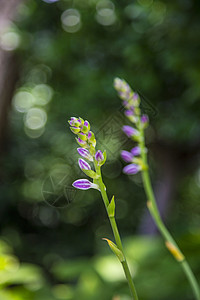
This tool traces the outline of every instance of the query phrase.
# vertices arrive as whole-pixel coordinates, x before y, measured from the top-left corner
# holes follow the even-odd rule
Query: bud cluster
[[[95,180],[99,178],[99,177],[96,172],[92,170],[90,164],[83,159],[86,159],[100,167],[105,163],[106,159],[106,152],[102,153],[101,150],[96,151],[95,146],[96,148],[96,141],[94,133],[90,130],[90,125],[88,121],[86,119],[85,121],[81,118],[71,117],[71,119],[67,122],[70,124],[70,128],[73,133],[77,136],[76,140],[80,147],[82,148],[77,148],[78,153],[81,157],[83,157],[78,160],[78,164],[81,170],[88,176],[93,179],[93,182],[93,183],[86,179],[82,179],[76,180],[73,184],[74,187],[79,189],[86,190],[92,188],[99,189],[98,185],[94,182],[96,182]]]
[[[78,136],[76,139],[78,144],[82,147],[84,148],[88,148],[95,147],[96,145],[96,140],[93,132],[91,131],[90,130],[90,125],[88,121],[86,119],[85,121],[81,118],[71,117],[71,119],[67,122],[69,122],[71,131]]]
[[[141,170],[145,169],[145,166],[140,156],[141,152],[139,145],[143,138],[143,131],[148,125],[148,115],[141,115],[140,104],[141,101],[139,95],[131,89],[131,88],[125,80],[119,78],[115,78],[114,82],[114,86],[118,93],[119,97],[123,100],[123,104],[125,108],[125,112],[124,113],[126,117],[130,120],[130,122],[134,124],[133,127],[128,125],[123,126],[123,130],[126,135],[134,141],[139,144],[135,147],[129,152],[124,150],[120,153],[124,161],[130,163],[130,164],[123,168],[123,172],[130,175],[138,173]]]

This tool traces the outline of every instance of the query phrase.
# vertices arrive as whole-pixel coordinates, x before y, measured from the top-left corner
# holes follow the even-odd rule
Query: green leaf
[[[97,173],[92,170],[86,170],[82,169],[82,170],[85,174],[91,178],[96,179],[98,179],[100,177]]]
[[[106,240],[110,248],[113,252],[118,258],[120,261],[120,262],[124,262],[125,260],[125,258],[122,252],[117,246],[117,245],[108,239],[104,238],[102,239],[105,240]]]
[[[110,203],[109,204],[107,208],[108,216],[110,217],[114,217],[115,215],[115,203],[114,196],[113,196]]]

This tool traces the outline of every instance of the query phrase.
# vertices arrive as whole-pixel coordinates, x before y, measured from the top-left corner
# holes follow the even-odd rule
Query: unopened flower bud
[[[87,138],[86,134],[85,134],[81,132],[79,133],[78,134],[79,138],[83,141],[86,141],[87,139]]]
[[[70,126],[75,127],[80,127],[81,124],[79,120],[75,117],[70,117],[72,118],[68,121],[70,125]]]
[[[139,165],[135,164],[130,164],[128,165],[123,168],[123,172],[128,175],[132,175],[138,173],[141,169],[141,167]]]
[[[126,114],[124,115],[128,117],[133,115],[134,114],[133,110],[127,110],[123,113]]]
[[[79,159],[78,161],[79,167],[83,170],[91,170],[91,168],[89,164],[84,160],[83,159]]]
[[[140,103],[140,99],[138,94],[136,93],[134,93],[132,97],[133,105],[136,107],[138,107]]]
[[[84,123],[84,120],[80,117],[79,116],[78,121],[81,127]]]
[[[83,139],[77,138],[76,139],[77,143],[82,147],[87,147],[87,145],[86,141],[81,140]]]
[[[148,126],[149,120],[148,116],[144,114],[144,115],[141,116],[141,121],[143,128],[146,128]]]
[[[125,134],[129,137],[137,136],[139,133],[136,129],[130,126],[126,125],[124,126],[122,127],[124,128],[122,128]]]
[[[95,147],[96,145],[96,141],[94,133],[91,131],[89,131],[88,134],[88,143]]]
[[[77,148],[77,150],[79,154],[80,155],[85,158],[91,161],[93,161],[92,155],[90,153],[88,149],[81,148]]]
[[[83,133],[88,133],[90,129],[90,125],[88,121],[84,121],[83,127],[82,130]]]
[[[80,132],[80,128],[78,127],[70,127],[70,129],[74,134],[78,134]]]
[[[92,188],[97,189],[99,190],[99,186],[98,185],[93,183],[86,179],[78,179],[80,180],[76,180],[75,183],[74,181],[72,185],[76,188],[78,189],[85,190]]]
[[[131,151],[132,155],[135,156],[140,155],[141,151],[140,147],[138,146],[137,146],[131,149]]]
[[[99,163],[101,163],[104,159],[104,158],[103,154],[101,150],[98,150],[95,154],[95,160]]]
[[[132,153],[131,153],[127,151],[123,150],[122,152],[121,150],[121,155],[122,159],[126,162],[131,162],[133,158],[133,157]]]

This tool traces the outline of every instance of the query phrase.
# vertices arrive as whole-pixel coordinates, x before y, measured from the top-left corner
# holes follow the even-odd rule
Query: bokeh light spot
[[[32,94],[30,92],[24,91],[18,91],[15,95],[13,99],[13,104],[16,110],[22,113],[26,112],[26,111],[32,107],[34,102],[34,98]]]
[[[67,32],[71,33],[75,33],[76,32],[80,29],[81,25],[81,17],[79,11],[75,9],[69,9],[65,11],[64,11],[61,16],[61,20],[63,29]]]
[[[46,84],[39,84],[34,87],[32,91],[34,96],[35,96],[35,103],[39,105],[45,105],[51,100],[53,93],[53,89],[49,86]]]
[[[113,3],[113,2],[105,0],[101,0],[103,1],[98,2],[96,8],[97,12],[96,17],[97,22],[104,26],[109,26],[115,23],[116,19],[115,11],[115,7]]]
[[[47,115],[46,113],[43,109],[39,108],[33,108],[29,109],[25,117],[25,126],[30,129],[35,130],[42,128],[43,128],[46,123],[47,119]]]
[[[18,48],[20,44],[21,40],[21,39],[18,33],[16,32],[10,31],[2,34],[0,38],[0,45],[3,50],[8,51],[12,51]]]

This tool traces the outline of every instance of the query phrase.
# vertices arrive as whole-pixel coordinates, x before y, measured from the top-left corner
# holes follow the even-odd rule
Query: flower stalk
[[[130,152],[126,153],[128,151],[122,151],[122,157],[126,162],[133,163],[128,165],[124,168],[124,173],[131,175],[141,171],[144,188],[148,200],[147,202],[147,206],[151,215],[164,239],[167,248],[181,266],[191,286],[194,295],[196,300],[200,300],[200,290],[196,279],[187,261],[174,239],[169,232],[161,218],[157,205],[154,194],[149,174],[148,167],[147,154],[147,150],[145,146],[145,139],[144,130],[148,125],[148,116],[144,115],[141,116],[141,112],[139,107],[140,101],[138,94],[134,93],[128,84],[123,80],[116,78],[114,82],[115,89],[118,91],[119,96],[123,101],[124,106],[127,110],[125,111],[125,115],[134,125],[134,127],[128,126],[124,126],[123,130],[127,136],[131,138],[134,141],[136,141],[135,136],[135,131],[133,129],[137,130],[137,140],[138,146],[134,148]],[[139,160],[135,161],[134,157],[136,154],[139,155]],[[138,169],[139,170],[134,166],[138,165]],[[133,99],[137,99],[136,101]]]
[[[109,240],[104,238],[108,243],[109,246],[121,263],[128,283],[133,300],[138,300],[137,292],[136,291],[124,252],[118,228],[116,223],[115,216],[115,202],[114,195],[110,202],[107,195],[105,184],[104,186],[101,172],[101,168],[106,161],[106,152],[102,153],[100,150],[96,151],[96,141],[94,133],[90,131],[90,125],[88,121],[84,121],[82,118],[78,118],[72,117],[69,122],[71,131],[79,137],[75,139],[81,148],[76,149],[80,155],[94,164],[94,170],[92,170],[88,162],[81,158],[78,161],[79,166],[83,172],[93,180],[93,183],[87,179],[79,179],[75,181],[72,185],[76,188],[80,189],[85,190],[92,188],[96,189],[100,191],[106,209],[113,233],[115,239],[115,243]]]

